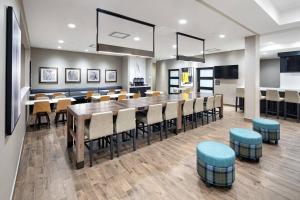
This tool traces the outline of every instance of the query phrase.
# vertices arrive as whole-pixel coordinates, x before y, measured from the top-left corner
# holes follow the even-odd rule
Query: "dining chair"
[[[244,90],[246,89],[242,88],[236,88],[236,99],[235,106],[235,110],[237,113],[238,107],[240,107],[241,104],[240,103],[241,99],[245,99]]]
[[[203,116],[204,108],[204,97],[199,97],[201,98],[196,98],[194,106],[194,117],[195,125],[197,128],[198,119],[201,118],[201,122],[203,126],[204,122],[204,118]]]
[[[36,95],[35,93],[34,99],[37,100],[37,98],[42,97],[48,97],[46,94],[42,93],[37,93]]]
[[[125,89],[121,89],[120,92],[120,94],[127,94],[127,91]]]
[[[59,100],[57,103],[56,109],[55,114],[56,112],[55,121],[56,127],[59,121],[60,116],[62,115],[62,122],[65,123],[65,121],[67,118],[67,110],[68,106],[72,105],[71,104],[71,100],[67,99],[63,99],[65,100]]]
[[[279,119],[280,109],[280,102],[283,102],[284,100],[284,98],[281,98],[279,94],[279,91],[277,90],[267,90],[266,97],[266,102],[265,115],[268,116],[268,113],[274,113],[276,114],[278,119]],[[276,103],[276,112],[273,112],[269,110],[269,103],[271,103],[274,102]]]
[[[90,122],[85,125],[85,144],[87,147],[89,151],[90,163],[90,167],[92,167],[93,157],[93,153],[100,151],[100,147],[97,151],[94,147],[94,143],[96,140],[105,139],[110,145],[110,158],[113,159],[113,136],[114,132],[113,127],[113,114],[110,110],[110,112],[98,113],[93,113]]]
[[[289,114],[287,109],[288,103],[292,104],[296,104],[296,114],[298,124],[300,121],[300,98],[299,91],[295,91],[287,90],[285,92],[284,110],[284,119],[288,118],[287,117],[287,115],[291,115],[291,116],[293,115]]]
[[[110,96],[108,95],[104,95],[100,97],[100,102],[105,101],[110,101]]]
[[[134,93],[133,95],[133,99],[136,99],[141,97],[141,95],[139,91],[138,93]]]
[[[192,100],[186,100],[183,105],[183,110],[182,114],[184,128],[184,132],[186,131],[186,127],[188,120],[191,124],[193,129],[194,127],[194,117],[193,119],[194,112],[194,108],[193,110],[194,104],[194,99],[190,99]]]
[[[115,90],[114,89],[110,89],[108,93],[107,94],[107,95],[111,95],[115,94]]]
[[[220,116],[221,112],[220,112],[222,105],[222,95],[218,94],[214,96],[214,112],[216,116],[217,114],[219,117],[220,120],[221,118],[221,114]],[[216,117],[215,115],[215,120],[216,118]]]
[[[52,95],[52,99],[63,98],[67,97],[64,95],[66,94],[61,93],[57,92],[59,93],[55,93]]]
[[[49,101],[37,101],[39,102],[35,102],[33,108],[33,112],[32,114],[36,116],[35,122],[35,126],[39,125],[40,127],[41,123],[42,117],[44,117],[46,118],[48,127],[50,127],[50,122],[49,113],[51,113],[51,110]]]
[[[118,96],[118,101],[126,100],[127,98],[126,94],[122,94]]]
[[[152,97],[153,96],[160,96],[160,92],[158,91],[153,91]]]
[[[35,100],[49,100],[49,97],[47,96],[39,96],[41,97],[36,97]]]
[[[157,104],[155,105],[150,105],[146,114],[142,112],[138,112],[136,117],[137,121],[136,124],[137,130],[140,130],[144,133],[142,134],[147,133],[147,142],[149,146],[150,144],[150,138],[154,129],[154,128],[159,129],[160,136],[160,140],[162,140],[163,119],[162,114],[162,104]]]
[[[214,102],[214,96],[210,96],[209,98],[208,96],[205,104],[205,110],[204,112],[206,116],[207,122],[208,124],[209,122],[209,117],[213,118],[212,119],[212,121],[216,121],[216,116]]]
[[[177,127],[178,109],[178,102],[167,102],[164,113],[163,114],[164,126],[165,132],[165,136],[167,139],[168,135],[168,131],[172,128],[174,127],[175,129],[175,134],[177,134]]]
[[[117,156],[119,156],[120,152],[120,146],[122,141],[120,137],[124,138],[124,136],[129,136],[132,140],[133,149],[135,152],[136,148],[136,137],[135,133],[136,127],[136,112],[135,108],[130,108],[126,109],[123,109],[118,111],[118,112],[114,126],[114,132],[116,136],[117,150]]]
[[[90,102],[92,97],[94,93],[93,91],[87,91],[85,98],[86,103],[87,102]]]

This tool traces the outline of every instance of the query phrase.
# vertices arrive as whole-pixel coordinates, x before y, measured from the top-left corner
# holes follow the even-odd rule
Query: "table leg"
[[[221,106],[219,111],[219,115],[222,120],[223,117],[223,107],[224,109],[223,100],[223,94],[221,97]]]
[[[84,120],[83,120],[79,118],[77,119],[76,134],[76,140],[75,138],[76,144],[76,168],[79,169],[84,167]]]

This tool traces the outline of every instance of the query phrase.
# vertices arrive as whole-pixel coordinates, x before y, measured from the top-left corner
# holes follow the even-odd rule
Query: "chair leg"
[[[148,129],[147,138],[147,142],[149,146],[150,144],[150,137],[152,130],[152,129],[151,125],[147,125],[147,131]]]
[[[286,120],[287,116],[287,104],[288,103],[284,102],[284,120]]]
[[[160,133],[160,141],[164,140],[163,139],[162,135],[163,129],[163,123],[161,122],[159,123]]]
[[[300,123],[300,104],[297,104],[297,122]]]
[[[132,136],[133,144],[133,150],[136,151],[136,140],[135,133],[135,129],[134,129],[130,131],[130,135]]]
[[[178,131],[177,133],[177,119],[178,118],[174,119],[175,129],[175,133],[177,136]]]
[[[184,133],[186,130],[186,116],[183,116],[184,129]]]
[[[116,144],[117,150],[117,157],[119,157],[120,151],[120,144],[122,140],[121,141],[120,136],[122,135],[117,133],[116,137],[116,141],[117,145]]]
[[[50,129],[50,118],[48,114],[49,113],[44,114],[46,115],[47,123],[47,124]]]
[[[236,97],[235,106],[235,110],[237,113],[237,109],[238,97]]]
[[[165,138],[168,138],[168,122],[170,121],[166,120],[164,122],[165,134]]]
[[[265,116],[268,117],[268,100],[266,100],[265,112]]]
[[[93,155],[93,141],[92,139],[89,143],[89,149],[90,163],[90,167],[92,167]]]
[[[110,158],[113,159],[113,152],[114,154],[113,149],[113,135],[111,135],[109,136],[110,140]]]
[[[197,127],[197,121],[198,117],[197,116],[198,113],[194,113],[194,119],[196,129]]]
[[[191,119],[190,119],[192,123],[192,129],[194,129],[194,115],[192,113],[190,116]]]
[[[207,124],[209,124],[209,111],[207,111],[207,117],[206,115],[207,120]]]

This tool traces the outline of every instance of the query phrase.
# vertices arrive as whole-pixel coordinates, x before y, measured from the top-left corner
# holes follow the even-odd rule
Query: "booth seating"
[[[258,162],[260,158],[262,155],[262,136],[258,133],[250,129],[240,128],[233,128],[231,129],[230,130],[230,144],[231,148],[235,151],[236,156],[247,159],[254,160]]]
[[[268,112],[271,112],[268,109],[270,101],[271,102],[275,102],[276,104],[276,114],[278,119],[279,119],[280,109],[280,102],[283,102],[284,100],[284,98],[280,97],[279,92],[278,90],[267,90],[266,97],[266,108],[265,112],[266,116],[268,116]]]
[[[263,142],[269,142],[267,143],[274,142],[276,143],[274,144],[278,144],[278,142],[280,139],[280,126],[279,122],[272,120],[261,118],[254,118],[252,121],[253,126],[253,130],[261,134],[262,136]]]
[[[241,103],[240,100],[245,98],[244,94],[244,90],[246,89],[243,88],[236,88],[236,96],[235,109],[236,113],[238,109],[238,106],[239,108],[241,104],[239,103]]]
[[[202,180],[209,186],[210,185],[220,186],[227,187],[231,187],[235,179],[235,152],[228,146],[224,144],[212,141],[206,141],[198,144],[196,149],[197,159],[197,171]]]
[[[296,115],[298,123],[300,122],[300,96],[298,91],[287,91],[289,90],[285,91],[285,95],[284,110],[284,119],[286,119],[287,115],[292,116],[290,115],[292,114],[288,113],[287,109],[288,103],[292,104],[296,104]]]

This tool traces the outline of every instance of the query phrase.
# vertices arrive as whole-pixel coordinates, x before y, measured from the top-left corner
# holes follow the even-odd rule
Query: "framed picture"
[[[79,68],[66,68],[65,71],[65,82],[68,83],[80,83],[81,81],[81,69]]]
[[[56,83],[57,85],[58,81],[58,68],[46,67],[40,67],[39,70],[39,83]]]
[[[87,69],[87,82],[90,83],[99,83],[100,81],[100,69]]]
[[[5,106],[5,131],[6,135],[11,135],[13,132],[16,126],[21,114],[21,54],[21,31],[18,20],[14,11],[12,7],[7,7],[7,15],[6,22],[7,26],[6,37],[6,83]]]
[[[105,70],[105,82],[117,82],[117,70]]]

